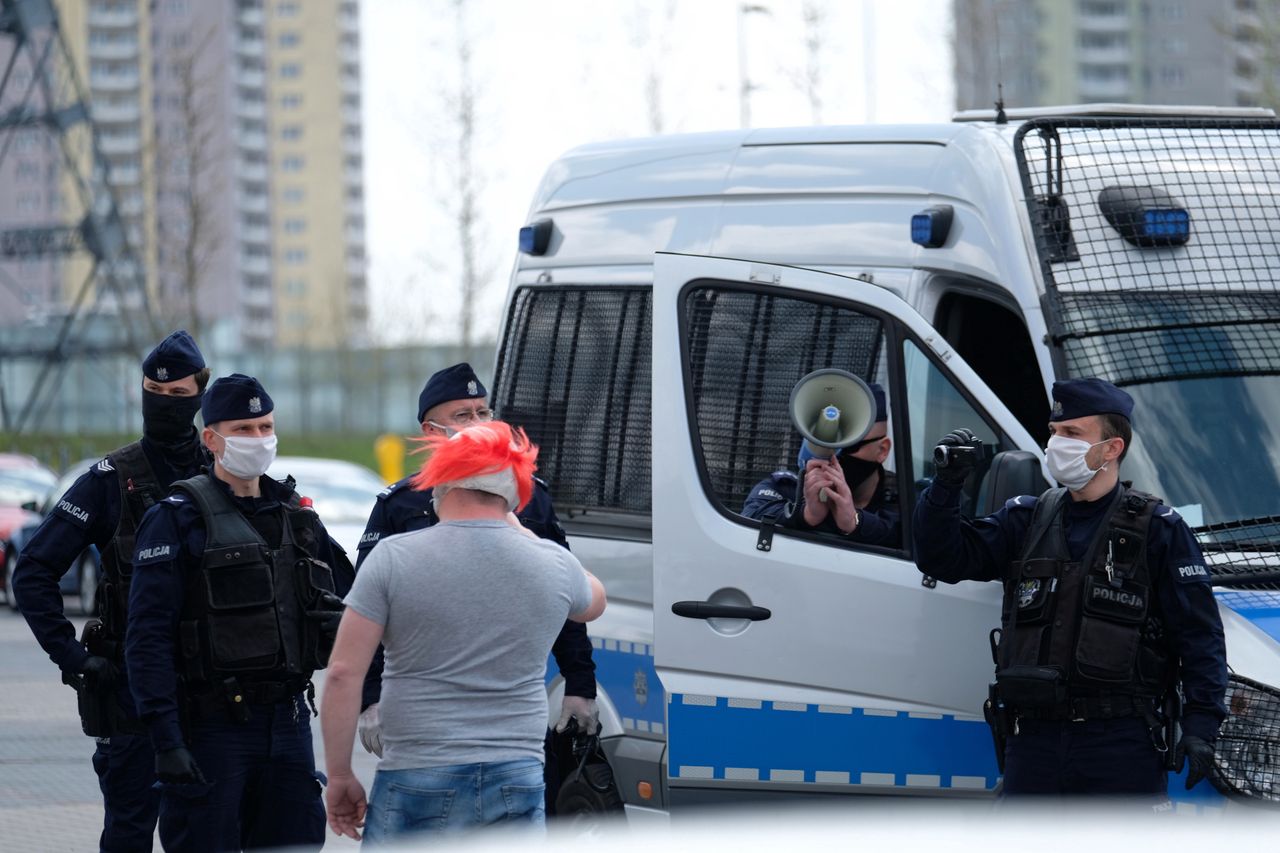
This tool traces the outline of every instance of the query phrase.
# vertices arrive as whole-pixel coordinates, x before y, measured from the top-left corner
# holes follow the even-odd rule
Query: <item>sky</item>
[[[477,95],[473,163],[482,189],[477,243],[486,286],[477,301],[477,338],[493,339],[499,326],[518,234],[542,174],[558,155],[578,145],[612,139],[741,127],[740,67],[753,87],[748,106],[751,127],[835,124],[946,122],[953,105],[950,0],[752,0],[745,15],[738,0],[465,0],[463,30],[470,48]],[[456,101],[459,29],[452,0],[364,0],[362,7],[366,212],[373,340],[386,345],[457,342],[459,335],[459,240],[454,212],[458,127],[450,107]],[[817,62],[819,107],[815,113],[805,82],[809,55],[801,9],[807,5],[822,12]]]

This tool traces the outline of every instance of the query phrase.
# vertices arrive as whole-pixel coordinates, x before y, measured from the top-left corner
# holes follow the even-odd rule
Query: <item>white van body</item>
[[[1007,125],[977,116],[938,126],[821,127],[721,132],[588,145],[568,153],[550,166],[529,211],[545,242],[515,262],[493,400],[500,415],[524,424],[545,447],[543,469],[575,553],[607,585],[611,607],[591,628],[607,749],[629,810],[789,795],[912,794],[958,797],[990,796],[1000,780],[981,708],[993,668],[986,634],[1000,622],[998,584],[928,585],[912,564],[907,535],[899,548],[849,548],[765,529],[736,510],[747,473],[731,470],[732,438],[707,436],[717,412],[706,396],[735,389],[698,388],[690,342],[695,302],[775,301],[779,310],[868,319],[881,335],[865,378],[886,384],[895,451],[885,466],[897,472],[907,526],[916,488],[930,475],[931,446],[946,430],[980,421],[1000,449],[1040,453],[1050,385],[1086,357],[1107,366],[1108,353],[1089,332],[1064,334],[1054,307],[1107,288],[1109,265],[1089,271],[1090,262],[1137,264],[1152,278],[1156,312],[1161,287],[1257,292],[1270,300],[1280,277],[1278,253],[1243,249],[1276,238],[1276,220],[1241,222],[1238,255],[1251,258],[1248,271],[1213,260],[1223,254],[1201,196],[1147,203],[1190,209],[1192,240],[1179,246],[1131,246],[1082,195],[1069,203],[1071,232],[1052,261],[1027,203],[1031,167],[1020,163],[1017,136],[1032,115],[1011,114]],[[1055,109],[1065,139],[1078,118],[1091,136],[1066,156],[1067,173],[1090,168],[1117,138],[1141,154],[1101,181],[1154,185],[1131,165],[1162,154],[1125,121],[1147,129],[1166,119],[1197,140],[1201,123],[1276,135],[1270,111],[1117,107]],[[1219,592],[1233,671],[1265,684],[1280,685],[1280,615],[1276,594],[1265,584]],[[574,408],[576,378],[593,370],[591,394],[605,386],[652,410],[645,436],[613,396],[593,409]],[[684,618],[671,611],[680,600],[763,607],[771,614],[762,620]],[[937,249],[911,241],[912,216],[941,205],[950,207],[951,226]],[[1280,184],[1275,161],[1251,163],[1253,188],[1272,210]],[[1234,522],[1187,498],[1176,501],[1192,525]],[[1156,470],[1169,451],[1138,443],[1132,465],[1139,473]],[[1248,436],[1272,467],[1280,466],[1280,439],[1273,430]],[[1135,432],[1142,433],[1181,413],[1143,411],[1140,397]],[[645,441],[652,463],[640,478],[624,450]],[[607,498],[583,497],[597,455]],[[1275,573],[1273,538],[1246,568]],[[1271,506],[1249,517],[1280,515],[1280,493],[1245,500]],[[1167,154],[1174,175],[1201,154]],[[734,351],[703,328],[702,348]],[[1190,795],[1203,804],[1218,801],[1206,783]],[[1171,388],[1135,373],[1134,388]],[[753,349],[771,343],[758,337],[741,350],[749,368]],[[647,480],[652,493],[638,497],[624,486]],[[1245,370],[1228,382],[1268,383]],[[753,371],[776,386],[765,358]],[[1239,554],[1223,551],[1209,561],[1239,562]],[[552,708],[558,708],[560,683],[551,679]],[[777,433],[787,415],[768,413]],[[1134,483],[1159,494],[1162,483]]]

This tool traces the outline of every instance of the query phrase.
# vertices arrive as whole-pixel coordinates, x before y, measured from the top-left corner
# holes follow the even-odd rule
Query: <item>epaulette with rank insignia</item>
[[[784,469],[773,472],[770,477],[775,480],[787,480],[798,481],[799,478],[797,474],[789,470]]]
[[[95,464],[90,470],[97,476],[106,476],[114,474],[116,470],[109,457],[105,457]]]

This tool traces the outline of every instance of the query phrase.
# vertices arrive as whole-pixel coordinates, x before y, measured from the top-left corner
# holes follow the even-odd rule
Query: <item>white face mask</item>
[[[263,438],[234,436],[223,436],[214,432],[225,441],[225,449],[218,461],[227,472],[241,479],[253,480],[265,473],[275,459],[277,450],[277,438],[274,434]]]
[[[1049,470],[1054,479],[1072,491],[1077,491],[1085,487],[1099,471],[1106,469],[1106,464],[1096,470],[1089,468],[1085,455],[1093,447],[1106,441],[1091,444],[1082,440],[1055,435],[1050,437],[1046,449],[1046,459]]]

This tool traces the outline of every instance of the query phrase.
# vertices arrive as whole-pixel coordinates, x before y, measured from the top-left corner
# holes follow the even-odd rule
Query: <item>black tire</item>
[[[80,601],[79,611],[81,615],[92,617],[97,615],[97,591],[99,580],[98,562],[95,556],[89,551],[81,555],[78,565],[77,584]]]
[[[608,816],[621,813],[624,806],[610,767],[606,764],[588,764],[583,768],[581,777],[575,772],[562,783],[555,805],[557,816],[587,818]]]
[[[18,606],[12,590],[12,581],[13,573],[16,563],[16,557],[11,543],[5,549],[2,569],[3,573],[3,583],[6,603],[9,609],[18,612]]]

